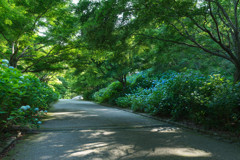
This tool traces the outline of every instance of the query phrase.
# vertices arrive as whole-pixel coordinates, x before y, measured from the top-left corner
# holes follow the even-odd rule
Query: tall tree
[[[59,59],[56,62],[56,56],[60,57],[60,54],[62,57],[63,52],[67,53],[72,43],[67,45],[67,41],[71,38],[71,33],[73,33],[74,18],[71,14],[70,5],[70,1],[58,0],[24,0],[20,1],[16,0],[2,0],[0,3],[0,21],[4,23],[0,23],[0,36],[1,44],[4,49],[0,50],[2,57],[9,59],[10,65],[14,67],[18,67],[24,71],[22,72],[35,71],[41,71],[45,66],[49,66],[51,62],[52,64],[56,63],[61,60]],[[38,65],[38,69],[29,70],[30,68],[34,68],[35,65],[35,69]],[[41,65],[44,61],[46,65]],[[24,63],[19,63],[20,61],[24,61]]]
[[[92,58],[92,63],[95,63],[99,71],[107,77],[110,77],[121,82],[126,87],[126,77],[129,73],[133,72],[137,69],[140,69],[143,65],[141,60],[145,58],[139,58],[143,52],[141,51],[144,47],[142,40],[136,40],[133,34],[138,28],[140,26],[131,24],[131,20],[133,15],[131,11],[127,11],[131,6],[127,0],[117,1],[118,0],[99,1],[81,0],[77,8],[77,16],[79,17],[79,21],[81,25],[81,35],[79,38],[87,44],[88,48],[94,53],[98,53],[102,54],[99,59]]]
[[[234,75],[235,82],[240,80],[240,40],[239,33],[240,29],[239,24],[239,0],[187,0],[178,1],[172,0],[152,0],[146,1],[138,0],[140,1],[135,1],[133,9],[138,12],[136,19],[136,21],[144,21],[150,24],[153,29],[158,32],[162,25],[167,25],[170,32],[174,31],[175,34],[168,36],[144,33],[138,34],[146,38],[154,38],[163,41],[191,47],[198,48],[209,54],[223,58],[234,64],[236,71]],[[186,40],[184,41],[178,39],[174,36],[176,33]]]

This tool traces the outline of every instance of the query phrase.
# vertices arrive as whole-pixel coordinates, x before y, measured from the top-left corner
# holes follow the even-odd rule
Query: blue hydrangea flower
[[[23,79],[24,79],[24,76],[21,76],[18,78]]]
[[[42,122],[40,121],[36,122],[39,124],[42,124]]]
[[[1,65],[4,67],[8,67],[8,65],[4,63]]]
[[[35,108],[34,111],[39,111],[39,108]]]
[[[19,109],[23,110],[27,110],[28,108],[25,106],[23,106]]]
[[[23,82],[21,81],[19,81],[19,84],[23,84]]]
[[[6,59],[2,59],[2,63],[7,63],[8,65],[9,61]]]
[[[28,105],[26,105],[27,109],[28,109],[32,108]]]
[[[46,110],[43,112],[47,113],[49,111]]]
[[[14,69],[14,67],[13,66],[9,66],[9,69]]]

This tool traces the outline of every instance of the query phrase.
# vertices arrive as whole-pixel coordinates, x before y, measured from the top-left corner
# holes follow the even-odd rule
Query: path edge
[[[177,127],[179,127],[196,132],[196,133],[200,133],[204,135],[212,136],[214,139],[229,143],[238,145],[239,147],[240,145],[240,137],[232,137],[234,136],[220,134],[213,131],[208,130],[201,128],[196,127],[192,127],[186,124],[174,121],[170,119],[164,119],[160,117],[151,115],[147,113],[137,112],[136,112],[132,110],[127,108],[123,108],[113,105],[105,103],[99,103],[92,101],[91,102],[105,107],[109,107],[128,112],[139,115],[150,118],[156,120],[173,125]]]
[[[11,147],[12,146],[15,144],[16,144],[17,140],[22,136],[22,133],[21,132],[17,132],[19,133],[12,136],[7,140],[5,141],[3,145],[0,146],[0,160],[2,157],[3,159],[5,155],[4,155]]]

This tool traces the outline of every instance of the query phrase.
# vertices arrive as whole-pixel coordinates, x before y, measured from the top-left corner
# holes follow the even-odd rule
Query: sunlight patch
[[[95,132],[90,133],[89,138],[97,138],[103,136],[107,136],[115,134],[115,132],[106,131],[102,130],[98,130]]]
[[[101,142],[97,142],[95,143],[89,143],[81,146],[81,149],[79,149],[76,151],[71,150],[67,152],[76,152],[71,154],[70,153],[69,157],[81,156],[85,156],[93,153],[98,153],[102,150],[100,148],[106,147],[109,144]]]
[[[165,156],[170,155],[168,156],[172,155],[184,157],[210,157],[213,155],[209,152],[206,152],[202,150],[191,148],[157,148],[156,151],[159,155],[167,155]]]
[[[168,133],[175,133],[180,132],[180,128],[168,127],[160,127],[158,128],[154,128],[150,131],[153,132]]]

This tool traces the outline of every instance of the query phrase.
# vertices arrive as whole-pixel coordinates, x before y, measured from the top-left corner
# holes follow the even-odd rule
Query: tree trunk
[[[15,69],[17,66],[17,60],[15,56],[14,55],[10,58],[9,65],[14,67]]]
[[[126,75],[123,75],[118,81],[122,84],[123,88],[124,91],[127,86],[127,82]]]
[[[240,81],[240,68],[236,67],[236,70],[234,76],[234,81],[235,83],[239,81]]]
[[[12,45],[12,54],[10,58],[9,65],[15,68],[17,67],[17,62],[18,62],[17,58],[17,54],[18,50],[17,45],[15,48],[15,42],[13,42]]]

